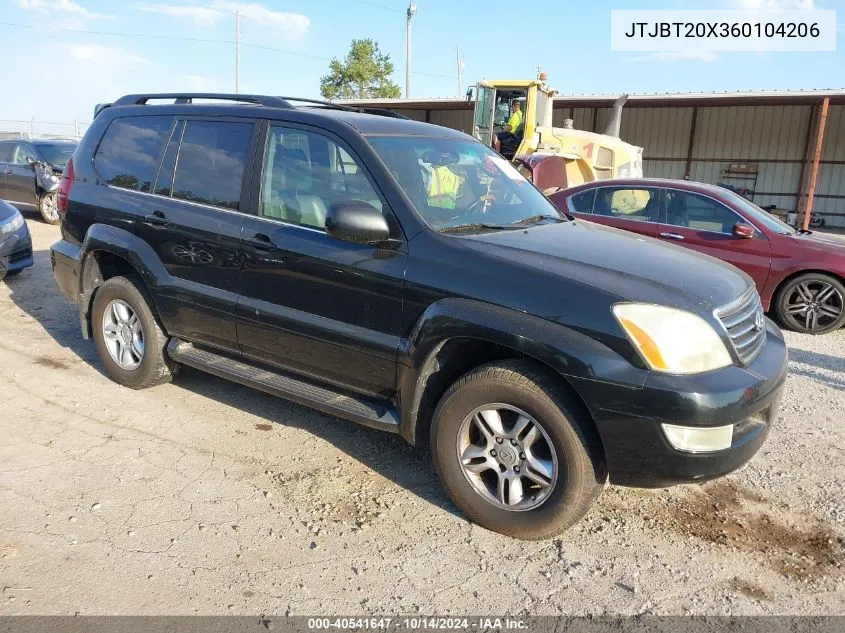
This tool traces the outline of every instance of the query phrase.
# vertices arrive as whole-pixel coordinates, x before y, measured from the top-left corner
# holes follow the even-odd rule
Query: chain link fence
[[[56,122],[39,121],[33,118],[29,120],[0,120],[0,140],[15,139],[56,138],[67,138],[79,140],[85,132],[91,123],[86,121]]]

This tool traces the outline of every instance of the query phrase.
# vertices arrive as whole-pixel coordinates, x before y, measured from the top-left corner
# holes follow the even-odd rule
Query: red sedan
[[[648,179],[619,179],[593,182],[553,193],[549,197],[557,207],[576,217],[637,233],[690,248],[733,264],[751,276],[756,284],[765,310],[772,313],[783,326],[799,332],[822,334],[838,329],[845,323],[845,243],[822,237],[815,233],[795,230],[743,197],[723,187],[680,180]]]

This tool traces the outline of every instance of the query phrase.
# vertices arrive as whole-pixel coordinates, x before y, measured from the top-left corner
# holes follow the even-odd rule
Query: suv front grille
[[[745,366],[754,361],[766,343],[766,328],[762,305],[756,289],[752,287],[738,299],[723,307],[718,309],[715,314],[726,330],[739,359]]]

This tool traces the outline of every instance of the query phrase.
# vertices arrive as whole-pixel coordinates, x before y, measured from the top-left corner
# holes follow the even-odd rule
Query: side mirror
[[[734,236],[745,239],[750,239],[754,237],[755,233],[755,229],[751,225],[743,223],[738,223],[733,226],[732,232]]]
[[[373,206],[363,201],[351,200],[332,204],[329,208],[325,223],[326,234],[334,239],[365,244],[372,244],[387,241],[390,237],[390,230],[384,215]]]
[[[34,166],[36,162],[31,156],[27,156],[25,160],[26,160],[27,165],[32,166]]]

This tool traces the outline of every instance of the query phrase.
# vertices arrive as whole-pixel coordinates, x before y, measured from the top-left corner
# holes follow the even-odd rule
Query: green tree
[[[382,54],[377,43],[370,39],[357,39],[352,41],[350,49],[343,61],[333,58],[330,63],[330,72],[321,78],[321,94],[325,99],[397,98],[401,96],[400,87],[389,78],[395,68],[388,54]]]

